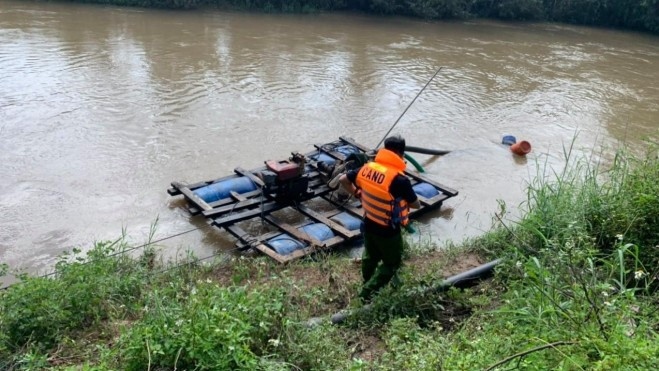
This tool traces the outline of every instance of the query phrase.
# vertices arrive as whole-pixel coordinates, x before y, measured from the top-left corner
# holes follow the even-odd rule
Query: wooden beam
[[[247,177],[255,183],[258,187],[262,187],[265,185],[262,180],[255,175],[255,174],[250,171],[247,171],[241,168],[242,167],[238,167],[234,169],[236,173]]]
[[[269,232],[260,235],[256,237],[259,241],[266,241],[277,236],[281,235],[283,232],[280,230],[277,230]],[[302,227],[309,224],[309,220],[306,220],[299,223],[294,224],[293,227],[298,228]],[[242,245],[237,243],[236,246],[241,247],[242,247]]]
[[[225,228],[228,232],[238,239],[235,245],[240,250],[245,250],[253,246],[259,239],[248,233],[238,226],[234,224],[226,227]]]
[[[315,144],[314,147],[320,152],[324,153],[328,155],[336,160],[343,161],[345,161],[346,157],[345,155],[339,152],[334,151],[330,151],[322,148],[323,145],[321,145]],[[332,143],[337,145],[338,146],[341,144],[339,143]]]
[[[289,254],[284,256],[287,262],[293,260],[298,259],[316,252],[330,249],[346,241],[340,236],[336,236],[332,238],[325,241],[325,245],[321,246],[309,246],[302,249],[296,250]]]
[[[214,208],[210,210],[205,210],[202,214],[207,217],[212,217],[219,216],[222,214],[241,211],[242,209],[259,204],[263,201],[259,198],[250,198],[252,199],[247,199],[243,201],[235,202],[232,204],[226,205],[218,208]]]
[[[208,205],[214,208],[235,202],[235,199],[231,197],[228,197],[214,202],[208,203]],[[249,199],[255,196],[259,196],[262,192],[260,188],[255,190],[251,191],[240,194],[241,197],[246,197],[244,198]]]
[[[248,199],[243,196],[242,196],[238,193],[232,190],[230,192],[231,197],[236,201],[238,201],[238,202],[247,200]]]
[[[277,261],[284,264],[289,262],[303,257],[312,254],[316,252],[325,250],[330,249],[344,242],[343,238],[339,236],[336,236],[326,241],[325,240],[326,244],[322,246],[311,245],[304,248],[296,250],[289,254],[285,255],[279,254],[267,245],[263,244],[256,245],[255,248],[260,251],[271,257]]]
[[[323,242],[320,241],[299,230],[291,225],[280,221],[272,215],[269,215],[264,217],[265,220],[296,238],[301,241],[305,242],[309,244],[319,246],[323,245]]]
[[[214,218],[212,224],[216,225],[220,227],[224,227],[235,223],[241,221],[249,219],[258,216],[262,213],[266,214],[270,212],[275,211],[286,207],[289,205],[284,205],[273,201],[269,201],[264,203],[263,202],[263,206],[248,210],[238,213],[220,217]]]
[[[177,182],[173,182],[172,185],[176,188],[187,198],[197,206],[203,210],[208,210],[212,209],[206,202],[185,186]]]
[[[326,225],[335,232],[345,238],[348,239],[354,238],[360,234],[360,230],[352,231],[347,229],[338,223],[331,220],[319,213],[306,207],[305,205],[299,204],[298,209],[304,214],[316,221],[322,223]]]
[[[255,245],[254,248],[269,256],[280,263],[287,263],[287,262],[292,259],[287,259],[285,255],[281,255],[268,246],[262,243]]]
[[[355,216],[359,218],[363,218],[363,209],[358,208],[346,203],[339,203],[338,201],[332,200],[330,196],[329,198],[327,195],[323,195],[322,198],[333,205],[339,210],[342,211],[346,211]]]

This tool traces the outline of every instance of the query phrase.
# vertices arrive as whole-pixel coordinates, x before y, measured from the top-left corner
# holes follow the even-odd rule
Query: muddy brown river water
[[[431,178],[461,192],[440,210],[421,219],[419,238],[441,245],[480,234],[489,229],[500,200],[513,212],[526,199],[525,188],[541,167],[560,167],[564,165],[563,149],[573,141],[576,154],[604,157],[622,143],[638,148],[659,137],[659,37],[635,33],[552,24],[508,24],[486,21],[432,23],[401,18],[379,18],[351,14],[275,15],[198,11],[184,12],[9,0],[0,4],[0,261],[33,272],[46,272],[62,251],[77,247],[87,248],[96,240],[115,239],[126,230],[130,244],[143,243],[157,218],[156,240],[204,225],[202,221],[191,217],[165,192],[171,181],[194,182],[230,174],[234,167],[255,168],[268,159],[278,159],[345,135],[374,147],[436,70],[444,67],[393,130],[415,146],[453,151],[442,158],[414,155]],[[178,252],[190,248],[201,257],[232,247],[232,240],[224,234],[206,228],[161,242],[160,248]],[[524,159],[514,158],[500,140],[507,133],[530,142],[534,150]]]

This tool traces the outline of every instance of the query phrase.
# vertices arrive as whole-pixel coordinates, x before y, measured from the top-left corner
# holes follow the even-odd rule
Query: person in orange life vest
[[[401,230],[401,226],[406,227],[409,222],[408,216],[410,208],[419,208],[420,204],[409,179],[403,174],[406,165],[403,159],[405,148],[405,139],[399,136],[391,136],[384,141],[384,148],[378,151],[374,162],[370,162],[355,170],[341,176],[340,183],[345,189],[361,199],[364,214],[364,248],[361,267],[364,284],[359,294],[360,298],[369,301],[376,292],[389,283],[396,274],[402,263],[403,241]]]

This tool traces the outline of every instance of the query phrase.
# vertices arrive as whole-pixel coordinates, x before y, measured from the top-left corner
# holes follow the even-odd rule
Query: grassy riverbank
[[[184,9],[210,6],[226,9],[273,12],[286,12],[305,13],[336,10],[346,10],[385,15],[399,15],[431,19],[465,19],[479,17],[507,20],[529,20],[558,22],[585,25],[631,29],[655,33],[659,33],[659,0],[480,0],[362,0],[356,1],[334,0],[159,0],[79,0],[83,2],[133,6]]]
[[[154,250],[147,250],[137,261],[120,252],[124,247],[120,241],[95,245],[84,262],[71,256],[62,259],[55,276],[48,278],[23,277],[23,281],[0,293],[0,369],[84,369],[88,370],[229,369],[289,370],[293,369],[462,370],[519,367],[527,369],[658,369],[659,365],[659,292],[659,162],[656,150],[639,159],[620,152],[612,166],[603,169],[581,160],[553,178],[540,178],[529,188],[528,210],[518,223],[506,222],[505,207],[494,218],[497,222],[491,233],[438,253],[430,242],[409,246],[402,285],[398,290],[386,289],[375,300],[370,311],[357,314],[340,326],[325,324],[310,328],[306,326],[308,318],[329,315],[340,309],[361,307],[355,298],[359,285],[359,265],[348,259],[331,255],[282,267],[265,258],[242,258],[207,265],[191,264],[172,269],[154,263]],[[494,279],[469,290],[432,294],[426,288],[444,278],[494,258],[503,257]]]

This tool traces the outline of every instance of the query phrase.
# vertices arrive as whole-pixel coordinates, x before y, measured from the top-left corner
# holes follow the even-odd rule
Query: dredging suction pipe
[[[438,150],[419,147],[411,146],[407,145],[405,148],[405,152],[410,152],[423,154],[434,155],[445,155],[451,152],[452,151],[444,150]]]
[[[437,293],[445,291],[452,287],[463,288],[472,286],[484,279],[490,277],[493,273],[494,267],[500,263],[502,259],[497,259],[487,263],[456,275],[452,276],[429,288],[425,292]],[[368,304],[354,311],[341,311],[331,316],[330,321],[333,324],[339,324],[343,322],[351,315],[357,311],[369,311],[372,305]],[[324,319],[316,317],[311,319],[307,322],[307,327],[312,327],[322,323]]]

